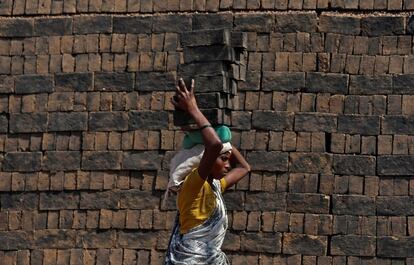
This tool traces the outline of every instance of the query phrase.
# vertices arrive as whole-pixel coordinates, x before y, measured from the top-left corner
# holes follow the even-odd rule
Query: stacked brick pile
[[[253,169],[252,173],[225,194],[229,220],[229,230],[223,247],[233,264],[330,264],[361,264],[414,265],[414,65],[413,20],[414,0],[92,0],[86,1],[64,0],[6,0],[0,2],[0,264],[44,265],[49,264],[161,264],[176,213],[173,200],[164,210],[159,204],[167,183],[169,161],[181,144],[183,133],[174,123],[174,109],[170,102],[175,90],[175,82],[188,64],[206,63],[214,72],[224,70],[226,80],[214,86],[197,78],[209,71],[196,67],[196,88],[201,93],[218,92],[220,100],[229,96],[232,102],[203,100],[209,109],[225,112],[233,133],[233,143],[245,154]],[[191,59],[191,49],[184,37],[201,31],[229,33],[235,60]],[[196,45],[209,48],[215,45],[206,40]]]

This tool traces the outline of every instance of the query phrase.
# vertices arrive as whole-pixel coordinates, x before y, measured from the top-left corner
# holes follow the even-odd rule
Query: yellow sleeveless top
[[[180,189],[177,199],[177,204],[180,215],[179,214],[180,229],[180,233],[183,234],[187,233],[190,229],[199,225],[209,218],[216,206],[216,198],[210,184],[199,175],[198,168],[194,168],[187,176]],[[220,179],[221,189],[223,193],[227,186],[227,184],[224,178]]]

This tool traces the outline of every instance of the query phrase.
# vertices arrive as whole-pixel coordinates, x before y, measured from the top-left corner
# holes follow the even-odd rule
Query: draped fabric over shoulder
[[[220,180],[214,180],[212,184],[213,191],[216,197],[216,207],[210,217],[203,223],[191,229],[186,234],[180,234],[179,219],[178,213],[168,247],[165,263],[166,265],[175,264],[185,265],[196,264],[200,265],[205,264],[225,265],[229,264],[227,257],[221,249],[227,228],[227,216],[224,201],[221,192]]]

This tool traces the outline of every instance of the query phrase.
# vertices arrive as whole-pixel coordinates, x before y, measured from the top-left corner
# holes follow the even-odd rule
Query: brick
[[[348,94],[348,75],[342,74],[326,73],[328,74],[322,73],[307,73],[306,78],[306,88],[307,92],[315,93],[317,92],[337,94]]]
[[[73,22],[73,33],[76,34],[82,34],[105,33],[111,33],[112,29],[111,17],[106,15],[100,15],[96,16],[80,16],[74,17]]]
[[[160,111],[130,111],[129,114],[129,128],[132,129],[150,129],[148,130],[166,129],[168,126],[168,113]]]
[[[311,194],[293,193],[288,193],[287,196],[287,211],[291,212],[312,213],[329,213],[329,206],[330,200],[328,196],[322,195]]]
[[[375,157],[370,156],[366,156],[358,155],[360,156],[350,155],[334,155],[333,166],[334,172],[338,174],[357,175],[375,175]]]
[[[89,115],[89,125],[88,127],[90,131],[124,131],[128,129],[128,117],[126,113],[120,112],[91,112]]]
[[[407,175],[411,174],[414,170],[412,166],[413,158],[412,156],[400,155],[385,155],[383,156],[378,156],[378,160],[377,164],[378,170],[378,175],[403,175],[407,174]]]
[[[41,153],[37,152],[10,152],[5,154],[3,164],[3,170],[6,171],[39,171],[41,166]]]
[[[294,91],[298,91],[305,88],[305,73],[294,73],[276,72],[264,71],[262,79],[262,89],[266,91],[284,91],[289,92]]]
[[[10,250],[23,249],[28,248],[31,242],[29,233],[24,231],[0,231],[0,237],[3,242],[8,242],[8,244],[5,244],[1,246],[1,250],[5,251]]]
[[[333,207],[333,214],[363,215],[364,216],[375,215],[376,213],[375,197],[371,197],[360,195],[333,195],[333,201],[332,199]]]
[[[76,194],[60,192],[61,193],[42,193],[40,194],[39,207],[41,210],[51,210],[72,209],[77,209],[79,205],[79,198]]]
[[[286,194],[280,193],[252,193],[254,194],[249,194],[246,196],[245,209],[247,211],[276,211],[285,210],[286,206]]]
[[[136,90],[141,91],[156,91],[163,90],[161,91],[170,90],[175,90],[176,84],[176,77],[174,73],[172,72],[161,73],[157,72],[142,72],[137,74],[136,81]]]
[[[332,255],[363,256],[375,256],[376,248],[375,237],[367,236],[347,235],[341,236],[343,235],[332,236],[331,247]]]
[[[241,15],[236,15],[234,18],[234,30],[241,31],[267,32],[271,32],[274,22],[274,17],[270,15],[265,15],[239,14]]]
[[[34,29],[34,23],[33,19],[13,18],[9,19],[2,19],[0,29],[0,36],[3,37],[30,37],[33,35]]]
[[[248,161],[253,165],[254,169],[255,170],[278,171],[287,171],[287,163],[288,158],[287,153],[275,152],[270,152],[258,151],[256,152],[252,152],[248,153],[247,158]]]
[[[321,14],[319,24],[319,32],[334,33],[350,35],[358,35],[361,31],[361,18],[348,16],[323,15]]]
[[[356,115],[338,115],[338,132],[351,134],[374,135],[378,135],[380,132],[380,122],[379,117],[374,116]]]
[[[118,151],[99,151],[95,152],[91,151],[84,151],[82,158],[82,164],[81,168],[84,170],[107,170],[107,169],[111,170],[120,169],[121,167],[121,157],[122,153]]]
[[[292,254],[315,255],[325,255],[327,248],[327,236],[317,236],[300,234],[290,233],[286,233],[283,237],[283,248],[282,252],[285,254]]]
[[[192,30],[191,29],[191,17],[187,15],[160,15],[158,16],[154,16],[153,19],[153,32],[159,33],[162,32],[171,32],[180,33],[188,31]]]
[[[47,125],[47,113],[37,113],[19,114],[11,114],[10,119],[10,133],[17,133],[38,132],[42,132],[46,131]],[[0,123],[3,124],[3,130],[7,131],[7,122],[4,116],[0,116]]]
[[[392,35],[405,34],[405,18],[396,16],[376,16],[374,17],[366,17],[361,19],[361,31],[362,35],[369,36],[375,36]]]
[[[280,233],[246,233],[241,235],[241,250],[244,251],[256,252],[273,253],[281,253],[281,248],[282,242],[281,244],[282,237]]]
[[[42,168],[44,170],[54,171],[63,170],[79,170],[80,168],[80,158],[81,160],[80,152],[76,151],[47,151],[49,152],[45,152],[45,156],[43,157]]]
[[[384,117],[383,117],[381,122],[382,126],[381,131],[382,134],[400,134],[405,135],[403,134],[411,135],[413,130],[413,125],[414,125],[412,116],[399,116],[389,115]]]
[[[94,82],[95,90],[102,91],[132,91],[134,86],[133,74],[131,73],[106,73],[100,72],[102,73],[95,73]]]
[[[1,197],[1,201],[3,209],[16,210],[33,210],[38,208],[38,198],[39,198],[38,194],[32,193],[22,193],[16,194],[3,194]]]
[[[147,151],[149,152],[124,152],[122,166],[123,169],[136,170],[155,170],[160,169],[161,163],[161,158],[158,154],[158,153],[151,151]]]
[[[360,75],[353,75],[350,79],[350,86],[349,90],[350,94],[362,94],[366,95],[381,94],[388,94],[392,93],[392,80],[391,76],[386,75],[373,77]]]
[[[15,90],[16,94],[24,94],[41,93],[52,92],[53,90],[53,82],[51,76],[43,75],[21,75],[23,76],[18,76],[15,81]]]
[[[414,75],[412,74],[407,74],[403,75],[393,75],[393,80],[392,78],[393,86],[393,92],[396,94],[407,94],[411,93],[410,90],[410,85],[414,80]]]
[[[72,33],[72,19],[68,18],[51,18],[43,19],[45,18],[41,18],[39,19],[35,19],[34,22],[34,34],[38,36],[52,36],[71,35]]]
[[[295,131],[306,131],[315,132],[319,131],[332,132],[336,132],[337,124],[337,115],[327,114],[302,113],[300,113],[295,115]]]
[[[275,26],[277,32],[287,33],[290,32],[315,32],[317,23],[316,18],[316,14],[298,13],[296,14],[277,14],[275,17],[276,21]]]
[[[254,111],[253,113],[252,120],[252,124],[253,128],[260,129],[270,129],[279,131],[286,130],[291,130],[293,126],[293,116],[292,114],[287,112],[267,111]],[[269,124],[269,120],[275,121],[270,124]]]
[[[380,237],[377,241],[377,251],[378,255],[386,257],[406,257],[410,256],[414,248],[412,241],[412,237]]]
[[[331,170],[332,158],[330,155],[326,154],[302,153],[290,153],[290,172],[309,173],[329,173]]]
[[[81,131],[86,130],[87,126],[87,113],[73,112],[67,112],[69,113],[61,112],[60,112],[49,113],[48,131]]]

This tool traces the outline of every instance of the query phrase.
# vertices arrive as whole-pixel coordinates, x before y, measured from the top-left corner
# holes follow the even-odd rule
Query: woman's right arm
[[[198,169],[199,174],[203,179],[207,179],[210,174],[215,161],[220,154],[223,145],[220,140],[215,131],[208,120],[202,113],[199,109],[194,95],[194,81],[192,78],[191,84],[191,88],[189,91],[186,87],[184,82],[181,77],[176,88],[176,92],[177,96],[175,101],[173,98],[172,102],[176,107],[181,109],[189,113],[196,123],[201,132],[203,139],[205,150]]]

